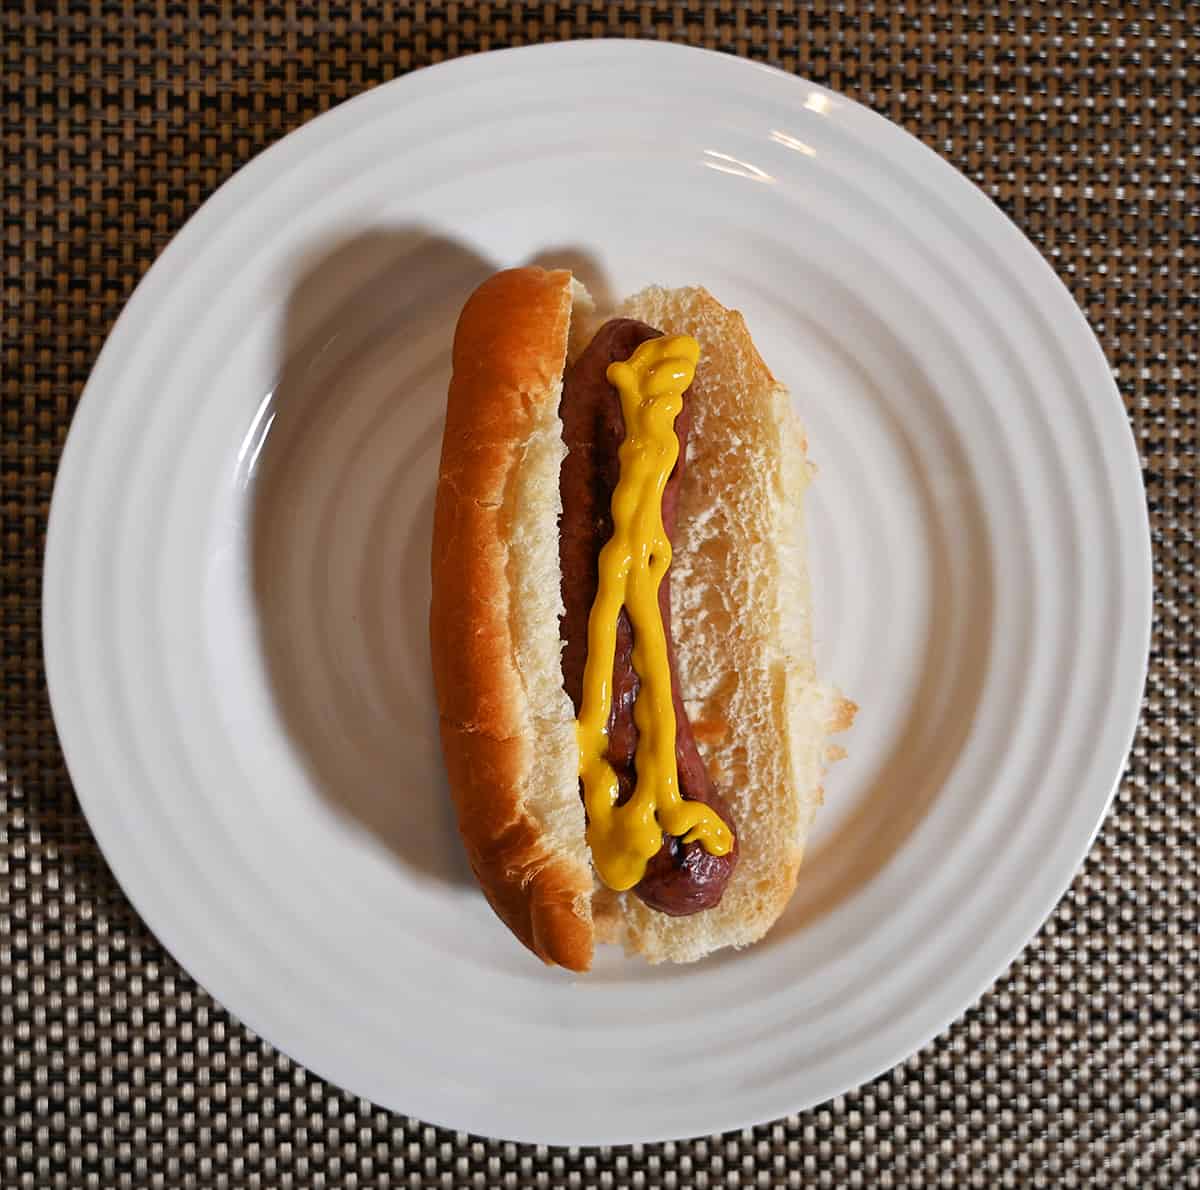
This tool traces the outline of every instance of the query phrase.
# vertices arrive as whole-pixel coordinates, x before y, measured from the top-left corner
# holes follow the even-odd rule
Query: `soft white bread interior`
[[[544,960],[582,971],[591,964],[594,939],[591,900],[594,885],[578,783],[573,711],[562,684],[558,617],[562,607],[558,561],[559,471],[565,452],[558,413],[572,304],[572,280],[568,272],[522,269],[495,274],[468,299],[457,325],[434,517],[430,622],[432,663],[448,779],[468,860],[490,904],[519,939]]]
[[[821,789],[828,735],[849,725],[855,708],[817,678],[813,662],[802,501],[810,475],[805,440],[788,398],[756,352],[741,315],[723,307],[703,289],[647,289],[613,311],[597,311],[569,274],[524,268],[493,277],[467,303],[458,330],[435,519],[431,629],[444,749],[464,841],[477,877],[499,915],[540,958],[581,970],[590,963],[593,935],[654,961],[692,961],[722,947],[747,945],[761,937],[778,918],[791,895]],[[668,333],[688,333],[700,341],[701,361],[692,390],[693,418],[672,571],[672,614],[681,682],[691,720],[710,773],[732,808],[741,856],[719,907],[678,919],[650,910],[631,893],[617,895],[592,882],[579,795],[572,709],[562,687],[559,638],[558,475],[564,451],[557,411],[565,359],[583,348],[604,319],[617,315],[635,317]],[[535,301],[547,325],[511,314],[520,301]]]
[[[810,476],[805,437],[786,390],[776,381],[755,349],[742,315],[721,305],[704,288],[650,288],[625,301],[614,314],[638,319],[669,334],[688,333],[700,342],[701,360],[691,392],[693,416],[672,566],[672,622],[685,704],[709,773],[732,807],[741,856],[718,907],[687,917],[672,917],[650,910],[633,894],[600,893],[594,906],[601,936],[613,936],[651,960],[694,961],[719,948],[754,943],[778,919],[793,892],[807,836],[821,798],[828,734],[849,725],[854,709],[817,677],[813,659],[803,502]],[[596,316],[573,320],[573,345],[582,349],[595,331]]]

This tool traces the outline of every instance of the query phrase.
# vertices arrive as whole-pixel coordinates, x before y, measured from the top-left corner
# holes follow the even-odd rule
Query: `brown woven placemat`
[[[389,4],[36,3],[3,3],[3,399],[0,435],[0,628],[0,1186],[23,1186],[886,1186],[1200,1186],[1200,992],[1195,697],[1198,211],[1200,16],[1185,4],[866,2]],[[242,163],[316,113],[383,80],[452,55],[532,41],[598,35],[665,37],[772,62],[843,91],[902,124],[978,182],[1046,254],[1091,320],[1120,383],[1143,458],[1156,555],[1156,623],[1143,719],[1119,798],[1084,869],[1044,930],[980,1004],[926,1050],[865,1088],[798,1116],[712,1140],[611,1150],[550,1150],[458,1135],[373,1108],[310,1075],[238,1024],[171,961],[126,902],[91,838],[65,771],[46,697],[39,630],[41,554],[55,468],[73,408],[106,334],[138,279],[189,214]]]

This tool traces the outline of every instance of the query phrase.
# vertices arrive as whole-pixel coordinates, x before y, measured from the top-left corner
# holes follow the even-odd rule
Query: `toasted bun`
[[[855,708],[815,677],[801,503],[810,473],[804,440],[787,396],[758,356],[740,314],[724,308],[703,289],[647,289],[616,310],[598,314],[569,273],[527,268],[496,274],[469,299],[458,324],[435,513],[431,637],[444,752],[464,843],[477,879],[497,914],[544,961],[586,970],[596,936],[654,960],[692,961],[719,948],[753,943],[777,920],[792,892],[821,787],[829,733],[848,726]],[[578,784],[573,710],[562,686],[559,637],[558,478],[564,453],[558,409],[566,360],[583,348],[603,320],[615,314],[638,318],[668,333],[691,333],[701,344],[701,362],[692,391],[693,427],[683,484],[671,587],[678,665],[687,708],[710,773],[730,803],[739,837],[740,859],[719,906],[688,917],[672,918],[599,886],[592,875]]]
[[[473,871],[497,914],[528,947],[545,960],[582,971],[590,965],[593,950],[592,873],[577,785],[573,711],[562,685],[559,656],[558,475],[565,452],[558,413],[571,310],[571,274],[530,269],[500,273],[483,284],[468,301],[458,321],[435,510],[432,561],[431,642],[443,748],[460,828]]]

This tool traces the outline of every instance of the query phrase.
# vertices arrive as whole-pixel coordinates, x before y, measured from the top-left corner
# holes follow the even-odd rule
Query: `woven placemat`
[[[0,1186],[22,1186],[922,1186],[1200,1185],[1200,992],[1195,697],[1198,212],[1200,30],[1186,4],[1086,3],[680,3],[334,4],[32,3],[3,4],[3,332],[0,770]],[[165,953],[124,899],[86,827],[63,764],[44,688],[39,621],[41,557],[53,477],[72,411],[106,334],[137,281],[184,220],[238,166],[316,113],[387,78],[454,55],[532,41],[596,35],[663,37],[766,60],[840,90],[897,121],[972,177],[1047,256],[1088,316],[1115,371],[1141,451],[1154,536],[1157,613],[1143,719],[1120,795],[1082,872],[1046,927],[1004,978],[947,1034],[875,1083],[801,1115],[708,1141],[597,1150],[552,1150],[466,1137],[377,1109],[308,1074],[228,1016]]]

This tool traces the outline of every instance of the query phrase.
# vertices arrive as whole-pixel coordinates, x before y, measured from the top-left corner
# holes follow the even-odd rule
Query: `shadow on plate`
[[[565,245],[540,252],[528,260],[528,265],[551,269],[567,268],[585,286],[597,309],[602,312],[612,310],[622,295],[615,295],[611,282],[600,261],[588,251],[575,246]]]
[[[473,882],[459,842],[439,752],[427,633],[433,503],[453,329],[465,297],[495,266],[463,246],[418,228],[369,231],[333,246],[309,263],[290,294],[279,346],[280,370],[270,421],[254,470],[253,580],[265,660],[283,720],[317,787],[333,807],[382,842],[404,865],[424,876],[460,885]]]

